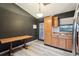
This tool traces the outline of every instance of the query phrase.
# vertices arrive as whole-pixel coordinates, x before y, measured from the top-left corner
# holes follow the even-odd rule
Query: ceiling
[[[41,12],[42,12],[44,16],[42,17],[48,16],[52,16],[56,14],[63,13],[69,11],[75,10],[76,6],[76,3],[47,3],[46,6],[43,2],[43,5],[41,2],[40,6]],[[29,13],[33,16],[38,19],[40,17],[35,16],[37,15],[35,14],[39,12],[39,4],[37,3],[16,3],[16,5],[17,5]]]

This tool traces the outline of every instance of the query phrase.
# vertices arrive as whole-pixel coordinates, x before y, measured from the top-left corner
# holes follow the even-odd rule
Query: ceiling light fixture
[[[43,18],[43,13],[41,11],[41,4],[39,2],[39,6],[38,13],[36,13],[36,16],[41,18],[42,16]]]

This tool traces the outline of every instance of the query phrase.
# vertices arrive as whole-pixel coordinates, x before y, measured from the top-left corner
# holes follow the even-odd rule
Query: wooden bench
[[[24,49],[26,46],[26,40],[32,38],[32,36],[25,35],[23,36],[19,36],[7,38],[4,38],[0,39],[0,44],[2,44],[9,43],[10,45],[9,51],[9,55],[12,55],[12,50],[13,52],[12,45],[13,42],[23,40],[24,44]]]

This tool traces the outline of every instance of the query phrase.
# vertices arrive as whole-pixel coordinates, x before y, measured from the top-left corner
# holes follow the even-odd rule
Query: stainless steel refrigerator
[[[44,40],[44,23],[39,23],[39,40]]]

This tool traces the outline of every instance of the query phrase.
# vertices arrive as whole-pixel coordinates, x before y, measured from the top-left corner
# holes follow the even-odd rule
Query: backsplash
[[[73,26],[74,25],[61,25],[58,27],[52,27],[52,32],[72,32]],[[76,31],[79,31],[79,27],[78,30]]]
[[[60,32],[60,28],[58,27],[52,27],[52,32]]]

